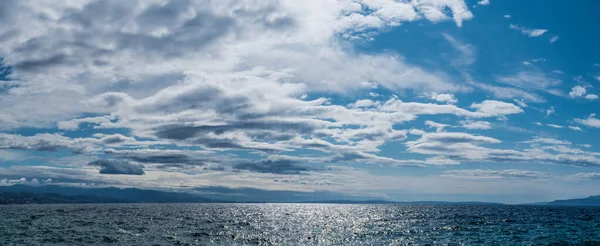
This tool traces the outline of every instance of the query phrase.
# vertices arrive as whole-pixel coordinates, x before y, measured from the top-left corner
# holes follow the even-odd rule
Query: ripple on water
[[[573,207],[567,208],[524,206],[454,205],[369,205],[263,204],[130,204],[76,205],[34,205],[2,206],[0,210],[0,242],[10,244],[84,244],[205,245],[210,244],[289,245],[308,244],[341,245],[371,244],[375,245],[388,244],[447,244],[478,245],[482,244],[515,245],[531,244],[552,245],[574,244],[579,245],[600,245],[600,208]]]

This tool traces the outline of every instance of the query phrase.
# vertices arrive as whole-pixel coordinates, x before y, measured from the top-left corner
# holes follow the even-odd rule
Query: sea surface
[[[94,245],[98,244],[115,245],[333,245],[600,245],[600,208],[584,207],[508,206],[500,205],[348,205],[326,204],[78,204],[74,205],[0,205],[0,245]]]

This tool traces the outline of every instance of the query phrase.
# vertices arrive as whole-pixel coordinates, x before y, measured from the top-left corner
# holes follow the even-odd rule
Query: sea
[[[64,205],[0,205],[0,245],[600,245],[600,207],[566,207],[499,205],[353,205],[331,204],[68,204]]]

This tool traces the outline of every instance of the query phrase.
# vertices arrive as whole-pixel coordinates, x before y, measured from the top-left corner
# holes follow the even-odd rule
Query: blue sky
[[[421,0],[283,1],[101,1],[91,0],[74,2],[4,1],[0,8],[3,25],[0,32],[0,186],[16,183],[132,187],[174,190],[197,190],[209,187],[245,188],[342,195],[397,200],[477,200],[516,203],[596,195],[600,179],[600,117],[597,112],[600,92],[600,36],[594,29],[600,18],[593,11],[600,3],[590,2]]]

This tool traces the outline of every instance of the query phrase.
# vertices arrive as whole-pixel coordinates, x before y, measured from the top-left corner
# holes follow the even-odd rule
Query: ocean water
[[[497,205],[345,205],[323,204],[77,204],[73,205],[14,205],[0,206],[0,245],[92,245],[96,244],[117,245],[335,245],[569,245],[600,245],[600,208],[582,207],[507,206]]]

